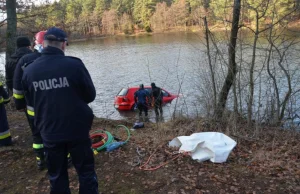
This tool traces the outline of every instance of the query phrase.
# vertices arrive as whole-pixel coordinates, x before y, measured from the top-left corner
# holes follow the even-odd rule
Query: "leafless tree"
[[[120,21],[122,33],[123,31],[126,34],[131,34],[133,31],[133,25],[132,18],[126,13],[125,12],[122,16]]]
[[[6,0],[7,19],[7,23],[6,42],[6,60],[12,55],[15,50],[16,46],[15,40],[16,40],[17,23],[17,19],[16,8],[17,7],[16,0]]]
[[[273,120],[275,124],[279,124],[281,122],[285,115],[285,110],[292,93],[292,85],[291,76],[288,69],[284,65],[286,57],[288,54],[288,52],[291,48],[296,42],[295,38],[291,39],[285,35],[284,31],[286,30],[285,28],[281,29],[280,30],[279,34],[276,33],[277,29],[270,28],[269,33],[268,40],[270,48],[268,52],[267,65],[267,71],[272,80],[273,81],[276,100],[275,117]],[[279,71],[282,71],[283,73],[288,86],[283,99],[281,101],[280,90],[280,89],[278,85],[278,79],[275,74],[275,73]],[[271,71],[270,65],[271,57],[279,60],[275,61],[279,67],[279,69],[278,69],[274,67],[274,72]],[[275,13],[273,11],[272,24],[274,21],[274,17]],[[283,81],[282,79],[281,82]]]
[[[254,72],[256,61],[257,54],[256,53],[257,49],[257,45],[260,34],[274,27],[278,24],[288,16],[295,11],[295,9],[290,11],[290,12],[285,15],[281,17],[276,21],[264,28],[261,28],[261,19],[262,19],[267,16],[266,15],[269,10],[270,0],[265,1],[263,0],[255,7],[254,7],[247,3],[247,7],[255,13],[255,18],[254,20],[255,24],[255,28],[253,29],[248,26],[244,26],[247,28],[254,34],[253,44],[252,51],[252,58],[249,71],[249,99],[247,103],[248,107],[247,115],[247,119],[248,125],[251,125],[252,121],[253,109],[254,89]],[[277,1],[273,2],[275,4],[276,2]]]
[[[216,108],[217,96],[217,92],[215,80],[215,68],[213,66],[210,51],[209,35],[208,22],[207,24],[207,19],[205,16],[204,18],[205,34],[206,44],[208,60],[209,66],[211,77],[212,86],[213,90],[213,103],[214,111]]]
[[[117,22],[118,17],[117,15],[117,11],[113,9],[112,9],[108,11],[106,11],[104,12],[102,17],[102,21],[104,32],[107,34],[111,34],[111,35],[115,34],[115,26],[117,25],[118,21]]]
[[[167,6],[166,2],[162,2],[164,3],[158,3],[156,6],[155,12],[151,18],[151,25],[154,31],[158,32],[159,31],[165,31],[167,28],[167,16],[169,9]]]
[[[216,114],[215,114],[217,118],[221,118],[223,115],[230,89],[234,81],[235,77],[237,73],[236,54],[236,47],[237,37],[239,29],[239,22],[241,6],[241,0],[235,0],[234,2],[233,11],[233,15],[231,31],[228,52],[229,57],[228,68],[227,76],[226,77],[221,90],[219,94],[218,104],[217,105]]]

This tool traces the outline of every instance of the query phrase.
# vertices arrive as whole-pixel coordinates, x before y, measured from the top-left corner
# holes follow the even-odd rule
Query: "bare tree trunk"
[[[273,82],[274,86],[274,88],[276,96],[276,107],[277,105],[276,114],[275,123],[277,123],[279,119],[280,105],[280,99],[277,83],[275,76],[275,75],[272,74],[270,70],[270,61],[272,53],[273,47],[273,45],[271,44],[269,49],[267,61],[267,71]],[[270,31],[270,35],[269,36],[271,42],[272,28]]]
[[[16,0],[6,0],[7,16],[7,26],[6,49],[6,59],[7,61],[14,52],[16,48],[16,40],[15,42],[16,36],[17,25],[16,6]]]
[[[292,90],[291,81],[291,77],[288,71],[282,64],[283,61],[286,54],[286,52],[293,43],[292,41],[285,49],[281,55],[281,53],[279,49],[275,46],[273,42],[272,43],[275,48],[277,52],[280,57],[280,59],[278,63],[279,66],[284,73],[286,77],[288,84],[288,90],[283,101],[280,106],[281,106],[281,110],[278,118],[278,122],[281,122],[284,116],[286,106],[291,96]]]
[[[276,96],[277,107],[276,114],[275,122],[276,124],[280,124],[280,123],[284,117],[285,109],[288,102],[290,98],[292,92],[291,79],[290,75],[288,71],[282,64],[284,59],[286,55],[286,52],[293,43],[293,41],[288,45],[287,45],[281,53],[281,49],[278,48],[275,44],[272,36],[273,28],[270,28],[270,32],[269,35],[268,40],[270,44],[270,48],[268,58],[267,68],[269,76],[271,77],[274,83],[274,88]],[[270,71],[269,65],[270,61],[271,53],[273,49],[274,47],[276,51],[280,58],[279,57],[278,65],[285,75],[288,83],[288,91],[287,91],[282,103],[280,101],[279,89],[277,83],[276,77]],[[274,13],[273,11],[272,24],[274,23]],[[274,38],[277,39],[278,37]],[[284,41],[286,40],[281,40]]]
[[[270,28],[269,37],[270,46],[268,54],[267,63],[267,71],[273,82],[274,86],[274,88],[276,96],[276,103],[277,107],[275,113],[276,114],[275,118],[275,122],[276,124],[279,120],[280,106],[280,97],[278,88],[277,81],[275,77],[276,76],[272,74],[270,70],[270,63],[273,47],[272,40],[272,36],[273,28]],[[274,17],[274,12],[273,10],[272,19],[272,23],[273,25]]]
[[[252,59],[250,68],[249,83],[249,89],[250,91],[248,105],[247,119],[248,125],[250,125],[252,120],[252,111],[253,113],[252,107],[253,103],[254,87],[254,78],[253,80],[254,75],[254,71],[256,56],[256,52],[258,37],[259,33],[258,29],[259,25],[259,21],[258,14],[257,12],[256,19],[256,28],[254,40],[252,54]]]
[[[266,7],[262,14],[260,16],[259,14],[258,7],[255,8],[251,7],[255,12],[255,19],[256,25],[255,30],[256,31],[252,30],[253,31],[255,35],[253,45],[252,55],[252,59],[250,68],[249,79],[249,89],[250,91],[248,105],[247,119],[248,125],[251,125],[252,119],[253,108],[252,107],[253,103],[254,89],[254,78],[253,80],[254,74],[254,70],[256,59],[256,52],[259,35],[262,31],[259,31],[259,20],[265,16],[268,9],[269,4],[270,0],[268,0],[267,3]]]
[[[243,33],[240,33],[239,36],[239,60],[239,67],[237,78],[235,79],[234,86],[234,110],[235,114],[238,114],[240,111],[241,115],[243,111],[242,104],[242,95],[241,80],[241,76],[242,70],[241,72],[243,61]],[[242,9],[241,12],[240,21],[243,22],[244,22],[245,9]],[[245,0],[242,0],[242,5],[240,6],[244,7],[245,5]]]
[[[214,112],[216,108],[217,97],[217,94],[215,80],[215,76],[214,69],[212,65],[211,57],[210,52],[209,36],[209,32],[207,20],[206,15],[204,18],[205,31],[205,35],[206,43],[207,53],[209,65],[211,75],[211,79],[213,88],[213,93],[214,97],[213,104]]]
[[[282,120],[284,116],[285,110],[287,104],[290,99],[292,91],[291,80],[291,78],[287,70],[280,64],[278,65],[281,67],[285,74],[287,78],[288,84],[288,90],[282,103],[281,111],[279,119],[279,121],[283,121]]]
[[[234,80],[237,73],[237,65],[235,60],[236,56],[236,44],[239,27],[239,21],[241,6],[241,0],[235,0],[234,3],[233,14],[233,18],[231,32],[229,46],[228,50],[229,54],[229,58],[228,71],[226,78],[220,93],[217,108],[216,114],[217,118],[221,118],[223,114],[226,104],[229,92]]]
[[[256,27],[255,31],[250,28],[249,29],[255,34],[253,46],[252,55],[252,60],[250,68],[249,76],[250,76],[249,86],[250,94],[248,104],[248,108],[247,119],[248,125],[251,125],[252,119],[253,110],[252,105],[253,105],[254,85],[254,80],[253,78],[254,74],[254,70],[256,57],[257,41],[258,43],[259,34],[274,27],[274,26],[278,24],[284,19],[295,11],[295,9],[291,10],[291,12],[287,13],[287,14],[280,18],[275,22],[272,22],[272,25],[270,25],[267,27],[261,30],[259,30],[259,20],[264,17],[267,13],[268,8],[270,3],[270,0],[266,0],[266,2],[263,2],[257,7],[256,8],[249,6],[249,8],[255,11],[256,21]],[[263,3],[267,5],[266,6],[264,10],[260,15],[258,10],[262,5]]]

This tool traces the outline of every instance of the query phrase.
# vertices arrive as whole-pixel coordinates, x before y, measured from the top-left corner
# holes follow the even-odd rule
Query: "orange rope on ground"
[[[169,163],[169,162],[174,160],[180,157],[188,154],[188,152],[186,152],[178,153],[177,156],[174,157],[168,161],[155,167],[149,168],[144,168],[145,165],[147,165],[152,157],[156,152],[158,148],[150,155],[150,156],[146,162],[138,168],[141,170],[150,171],[156,170]]]

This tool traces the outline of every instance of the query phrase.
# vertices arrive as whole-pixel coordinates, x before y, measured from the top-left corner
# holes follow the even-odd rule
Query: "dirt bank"
[[[241,127],[233,129],[219,125],[219,127],[212,127],[211,123],[201,120],[178,119],[165,123],[146,123],[145,128],[134,131],[129,143],[120,149],[110,153],[102,152],[95,156],[99,185],[99,190],[103,193],[137,194],[156,193],[178,193],[182,194],[187,193],[195,194],[208,193],[300,193],[300,134],[271,128],[262,128],[254,131]],[[13,147],[0,148],[0,194],[40,194],[49,193],[49,184],[47,178],[47,171],[37,171],[35,164],[34,155],[31,149],[31,143],[30,130],[22,112],[8,112],[9,121],[13,138],[15,143]],[[208,161],[201,163],[196,162],[185,156],[180,157],[169,163],[163,167],[156,170],[148,171],[140,170],[137,164],[139,159],[143,164],[156,149],[157,151],[147,167],[153,167],[170,160],[173,152],[165,145],[173,138],[180,135],[189,135],[193,133],[203,131],[221,131],[227,134],[239,143],[231,154],[227,162],[223,164],[214,164]],[[115,133],[115,128],[119,123],[131,127],[133,123],[122,121],[115,121],[100,119],[95,119],[93,129],[104,128]],[[75,170],[72,166],[69,170],[71,193],[78,193],[78,183]],[[118,137],[125,137],[125,133],[117,131]],[[143,151],[137,153],[137,148]]]

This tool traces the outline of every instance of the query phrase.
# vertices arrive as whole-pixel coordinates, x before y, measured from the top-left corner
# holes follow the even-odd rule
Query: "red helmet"
[[[35,44],[42,44],[44,40],[44,36],[46,32],[47,31],[41,31],[37,33],[34,38],[35,38]]]

